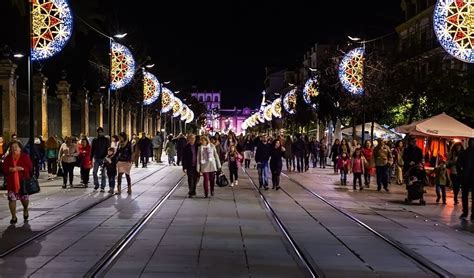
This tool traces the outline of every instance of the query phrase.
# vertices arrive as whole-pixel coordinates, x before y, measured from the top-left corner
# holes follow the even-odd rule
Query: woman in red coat
[[[9,207],[12,217],[10,224],[17,224],[16,209],[16,201],[20,200],[24,208],[23,212],[24,220],[28,220],[29,215],[28,210],[29,200],[27,195],[19,195],[20,187],[20,181],[24,179],[29,179],[32,171],[32,162],[29,156],[22,152],[22,145],[17,141],[11,143],[10,148],[11,152],[5,159],[3,166],[3,172],[5,173],[6,181],[6,188],[8,193]]]
[[[88,187],[90,172],[91,167],[92,169],[92,162],[90,158],[91,156],[91,147],[87,138],[88,137],[82,137],[81,142],[79,146],[79,156],[81,160],[80,170],[82,183],[86,189]]]
[[[366,161],[364,165],[364,176],[365,186],[368,187],[370,186],[371,176],[372,167],[369,163],[369,161],[371,161],[373,154],[372,142],[370,140],[366,140],[362,149],[362,153]]]

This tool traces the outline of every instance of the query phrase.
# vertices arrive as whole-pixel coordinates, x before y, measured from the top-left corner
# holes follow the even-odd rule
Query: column
[[[33,78],[34,100],[34,125],[35,127],[34,132],[35,136],[41,135],[46,141],[48,137],[48,113],[47,96],[47,92],[48,88],[46,84],[48,78],[44,76],[41,72],[34,74]]]
[[[87,136],[89,135],[89,99],[88,101],[89,91],[86,89],[84,89],[80,91],[78,95],[80,104],[81,104],[81,133]]]
[[[143,121],[144,127],[143,125],[143,130],[141,131],[148,133],[148,113],[144,111]]]
[[[0,112],[2,120],[1,121],[1,126],[0,130],[2,134],[6,141],[10,140],[10,135],[17,132],[17,77],[15,73],[16,67],[18,66],[8,59],[0,60],[0,76],[1,112]]]
[[[130,112],[131,116],[131,124],[132,132],[133,134],[137,134],[137,113],[135,112]]]
[[[120,107],[120,102],[118,98],[115,99],[114,112],[114,122],[113,120],[114,126],[114,134],[119,134],[117,133],[121,132],[120,118],[121,118],[119,113]]]
[[[119,127],[119,132],[125,131],[127,130],[124,124],[126,124],[125,123],[124,119],[126,115],[124,113],[124,104],[122,103],[120,103],[119,110],[119,120],[120,118]]]
[[[71,85],[65,80],[62,80],[57,83],[57,96],[61,101],[61,107],[62,127],[61,129],[62,133],[62,137],[70,136],[72,135],[71,122],[71,94],[70,89]]]
[[[132,118],[131,109],[129,105],[127,105],[124,107],[125,111],[124,110],[126,118],[125,130],[128,136],[131,137],[132,133]]]
[[[103,97],[98,92],[94,95],[93,100],[93,102],[96,109],[95,109],[97,114],[96,118],[97,120],[97,124],[96,122],[97,127],[103,127],[104,112],[103,101]]]

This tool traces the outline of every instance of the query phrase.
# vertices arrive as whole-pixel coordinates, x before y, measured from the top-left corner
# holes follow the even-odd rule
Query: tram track
[[[110,194],[91,204],[58,222],[37,234],[8,249],[0,254],[0,259],[3,259],[10,255],[27,246],[35,241],[48,235],[52,233],[90,210],[95,207],[103,203],[111,198],[116,195]],[[167,167],[167,165],[156,170],[145,176],[140,178],[132,183],[132,186],[154,175]],[[84,195],[89,196],[94,193],[91,193]]]

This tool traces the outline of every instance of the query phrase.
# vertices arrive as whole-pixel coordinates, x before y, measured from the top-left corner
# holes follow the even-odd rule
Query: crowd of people
[[[14,134],[6,146],[0,136],[0,154],[4,159],[3,168],[13,224],[17,221],[15,212],[16,200],[20,200],[24,207],[24,219],[28,218],[28,196],[18,195],[18,180],[32,176],[38,177],[40,170],[48,169],[48,180],[54,180],[58,174],[62,176],[63,188],[75,187],[73,171],[76,166],[80,168],[81,186],[88,187],[90,172],[92,170],[94,190],[104,192],[108,183],[110,194],[121,194],[121,185],[124,174],[127,184],[127,193],[132,194],[130,173],[132,166],[146,168],[150,159],[162,164],[161,158],[164,151],[168,158],[168,164],[172,166],[181,166],[187,175],[189,190],[187,195],[191,198],[196,196],[196,186],[202,175],[204,197],[213,196],[217,177],[222,174],[222,164],[227,162],[231,187],[238,184],[240,166],[249,169],[254,161],[253,168],[258,171],[259,189],[268,190],[271,179],[272,189],[280,190],[280,177],[284,164],[288,172],[304,173],[312,167],[326,168],[328,160],[332,162],[334,174],[340,175],[340,186],[347,186],[349,175],[352,175],[352,186],[354,191],[370,187],[372,175],[376,177],[377,190],[389,191],[389,185],[393,183],[401,185],[406,183],[410,169],[423,165],[423,154],[413,137],[393,143],[379,138],[374,146],[369,139],[361,146],[355,139],[350,143],[345,139],[336,139],[330,146],[325,138],[318,140],[314,137],[299,134],[283,136],[279,135],[272,137],[265,134],[238,136],[231,132],[221,135],[217,133],[213,136],[189,134],[186,138],[182,133],[177,136],[170,135],[165,139],[160,131],[151,139],[144,133],[139,137],[133,133],[130,139],[124,132],[111,137],[105,136],[103,128],[98,128],[96,136],[90,144],[88,137],[84,136],[66,138],[62,141],[52,135],[45,143],[39,136],[34,143],[23,147]],[[463,212],[461,218],[468,216],[468,195],[473,191],[474,179],[474,140],[471,140],[466,151],[461,143],[453,144],[446,159],[440,157],[439,162],[433,172],[437,195],[437,202],[441,201],[446,205],[446,186],[451,185],[453,189],[454,204],[458,205],[458,194],[462,193]],[[470,217],[474,218],[474,207]]]

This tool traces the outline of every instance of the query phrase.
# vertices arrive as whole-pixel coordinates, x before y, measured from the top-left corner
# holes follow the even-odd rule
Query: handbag
[[[229,183],[226,176],[221,171],[220,175],[219,173],[216,181],[216,184],[220,187],[224,187],[229,185]]]
[[[62,167],[61,164],[58,164],[57,174],[55,174],[59,177],[63,177],[64,176],[64,172]]]
[[[28,179],[24,179],[20,181],[20,189],[19,194],[22,195],[31,195],[40,192],[40,188],[38,180],[37,181],[36,177],[32,176],[32,177]]]

